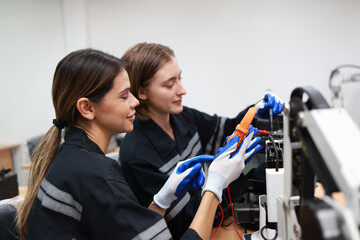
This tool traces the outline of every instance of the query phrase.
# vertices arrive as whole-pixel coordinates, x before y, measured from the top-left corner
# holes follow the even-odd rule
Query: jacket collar
[[[135,124],[139,131],[141,131],[151,142],[159,154],[165,157],[169,156],[173,150],[179,151],[179,143],[183,142],[182,139],[186,139],[185,137],[189,129],[184,123],[180,120],[178,115],[170,115],[170,120],[173,128],[176,141],[175,141],[157,124],[151,119],[145,121],[135,120]]]
[[[79,128],[71,127],[66,131],[65,136],[65,140],[64,144],[70,145],[74,145],[78,147],[82,148],[90,152],[95,152],[104,155],[104,154],[97,144],[90,140],[86,134],[85,131]]]

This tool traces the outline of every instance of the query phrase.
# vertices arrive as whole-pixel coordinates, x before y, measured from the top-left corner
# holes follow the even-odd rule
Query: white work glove
[[[214,160],[214,156],[208,155],[202,155],[187,160],[178,162],[178,163],[168,179],[164,185],[156,195],[154,195],[153,199],[156,205],[164,209],[168,209],[173,201],[186,192],[190,187],[197,188],[201,187],[204,183],[204,177],[202,169],[202,163],[210,162]]]
[[[260,117],[265,118],[269,118],[269,109],[272,108],[272,113],[276,116],[282,112],[284,103],[277,95],[271,92],[267,91],[265,93],[263,97],[263,98],[253,107],[257,109],[257,113]]]
[[[211,164],[208,171],[207,180],[204,187],[202,191],[202,196],[205,191],[210,191],[214,193],[218,198],[220,203],[222,200],[222,193],[225,188],[233,181],[237,179],[240,175],[245,167],[245,162],[248,158],[250,160],[255,153],[259,151],[261,147],[258,143],[260,142],[261,138],[259,137],[252,139],[252,138],[259,130],[250,125],[248,135],[244,138],[238,150],[236,150],[238,144],[239,138],[237,135],[234,135],[227,143],[224,147],[219,149],[219,153],[216,155],[214,160]],[[233,154],[231,153],[236,152]]]

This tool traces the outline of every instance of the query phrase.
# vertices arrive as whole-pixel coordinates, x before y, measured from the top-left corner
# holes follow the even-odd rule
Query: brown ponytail
[[[31,164],[31,174],[28,185],[28,190],[25,195],[24,200],[18,212],[17,218],[20,236],[20,239],[25,239],[27,231],[28,220],[38,192],[40,185],[46,174],[53,159],[59,148],[61,137],[61,131],[53,125],[41,140],[35,151],[35,155]]]

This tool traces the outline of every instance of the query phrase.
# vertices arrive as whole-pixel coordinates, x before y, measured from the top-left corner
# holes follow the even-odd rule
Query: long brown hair
[[[52,87],[52,98],[58,127],[52,126],[42,139],[37,147],[31,166],[31,173],[28,185],[28,189],[25,195],[24,200],[18,212],[17,218],[17,222],[19,229],[20,239],[25,239],[27,234],[27,227],[30,214],[33,206],[41,183],[45,177],[52,161],[59,149],[61,137],[61,126],[71,127],[75,125],[80,115],[76,107],[77,100],[82,97],[86,97],[93,102],[100,102],[105,94],[113,88],[114,80],[118,73],[125,69],[124,63],[120,59],[106,53],[92,49],[86,49],[73,52],[64,57],[57,65],[54,75]]]
[[[136,107],[136,117],[142,120],[149,120],[148,111],[148,105],[147,101],[139,98],[139,91],[140,87],[144,88],[148,87],[153,77],[160,68],[166,63],[170,61],[172,57],[175,57],[173,50],[166,46],[160,44],[152,43],[138,43],[132,47],[127,50],[124,54],[121,59],[126,63],[126,69],[129,75],[131,86],[131,93],[140,101],[140,105]]]

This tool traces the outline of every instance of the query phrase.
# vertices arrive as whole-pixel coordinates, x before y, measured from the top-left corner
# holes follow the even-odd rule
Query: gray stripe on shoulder
[[[82,206],[74,199],[72,195],[59,189],[53,185],[44,178],[44,179],[41,184],[41,186],[44,190],[46,194],[50,196],[56,200],[67,204],[75,208],[78,212],[82,212]]]
[[[191,153],[189,155],[185,156],[182,157],[182,160],[184,160],[197,156],[199,151],[200,151],[201,147],[201,143],[199,140],[194,147],[192,149]]]
[[[178,154],[176,155],[168,162],[160,168],[159,169],[160,172],[165,173],[167,172],[177,164],[177,162],[181,160],[181,158]]]
[[[214,139],[214,135],[212,135],[212,136],[208,143],[206,147],[206,151],[204,151],[208,154],[213,154],[212,149],[212,147]]]
[[[170,229],[165,229],[165,230],[155,237],[154,236],[153,240],[168,240],[173,239],[169,230]]]
[[[160,233],[164,231],[164,230],[170,233],[167,227],[165,220],[162,218],[156,223],[150,227],[133,238],[133,240],[142,240],[155,239],[159,234]]]
[[[171,170],[180,160],[184,160],[185,157],[194,156],[194,154],[198,154],[197,153],[201,147],[201,143],[199,141],[199,136],[197,131],[189,142],[187,146],[181,154],[181,156],[178,154],[176,155],[171,159],[164,165],[160,168],[159,169],[160,172],[170,174],[169,170]]]
[[[216,141],[215,146],[215,147],[214,151],[218,151],[216,150],[222,145],[221,140],[224,134],[224,131],[225,123],[228,118],[224,117],[221,117],[220,126],[219,125],[219,130]]]
[[[188,156],[189,156],[192,151],[193,153],[194,146],[199,144],[200,142],[199,141],[199,135],[197,131],[196,131],[194,135],[190,141],[189,141],[188,145],[185,150],[181,153],[181,158],[183,159]],[[198,144],[196,144],[197,142]]]
[[[168,222],[170,221],[177,216],[177,215],[185,206],[188,203],[190,199],[190,194],[187,192],[184,196],[177,204],[165,217],[166,222]]]
[[[73,218],[77,220],[78,221],[80,221],[81,217],[81,211],[80,214],[77,210],[70,206],[63,203],[57,201],[53,199],[46,195],[44,191],[40,188],[38,193],[37,196],[41,203],[44,207],[54,211],[57,212],[61,213],[65,215]]]

